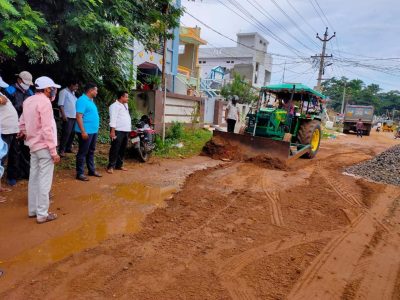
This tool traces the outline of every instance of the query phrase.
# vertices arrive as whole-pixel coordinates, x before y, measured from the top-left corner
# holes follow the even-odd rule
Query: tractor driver
[[[294,113],[295,107],[293,101],[290,101],[290,99],[283,99],[282,104],[282,108],[283,108],[288,111],[288,115],[291,117],[295,116],[294,115]]]

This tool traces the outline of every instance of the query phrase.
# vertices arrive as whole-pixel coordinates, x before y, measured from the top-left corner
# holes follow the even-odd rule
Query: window
[[[258,80],[258,78],[257,74],[255,74],[254,83],[255,84],[257,84]]]
[[[202,64],[202,61],[199,61],[199,64]]]
[[[256,63],[255,70],[257,73],[259,70],[259,63]]]
[[[202,61],[202,64],[206,64],[206,61]]]
[[[227,61],[225,62],[229,64],[230,62],[231,61]]]

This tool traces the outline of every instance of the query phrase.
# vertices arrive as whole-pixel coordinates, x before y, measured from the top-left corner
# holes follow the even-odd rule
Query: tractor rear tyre
[[[304,155],[303,157],[311,159],[311,158],[315,157],[319,149],[322,135],[321,125],[320,121],[316,120],[313,120],[302,124],[299,129],[298,135],[298,139],[301,144],[306,145],[310,145],[311,148],[309,152]]]

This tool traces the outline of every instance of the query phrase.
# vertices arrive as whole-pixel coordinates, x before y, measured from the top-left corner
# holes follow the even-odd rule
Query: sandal
[[[107,168],[106,171],[108,174],[113,174],[113,168]]]
[[[0,188],[0,192],[11,192],[12,190],[7,188],[1,187]]]
[[[5,203],[7,201],[5,197],[0,196],[0,203]]]
[[[126,171],[128,171],[128,169],[124,167],[119,167],[121,168],[117,168],[117,170]]]
[[[40,224],[41,224],[52,221],[57,219],[57,214],[49,212],[48,216],[44,218],[37,218],[37,223]]]

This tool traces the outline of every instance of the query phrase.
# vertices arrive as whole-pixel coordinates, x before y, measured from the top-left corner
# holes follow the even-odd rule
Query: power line
[[[250,5],[256,9],[260,10],[260,12],[277,26],[279,27],[291,37],[304,47],[312,51],[314,50],[312,49],[306,45],[289,31],[287,28],[278,21],[261,5],[259,3],[257,0],[254,0],[254,4],[248,0],[246,0]],[[306,33],[298,28],[298,30],[308,38],[315,45],[317,45]],[[280,9],[279,5],[278,6]]]
[[[231,4],[236,8],[237,8],[239,12],[243,14],[246,17],[244,17],[240,15],[241,18],[252,25],[257,27],[260,30],[266,34],[270,36],[275,40],[284,46],[300,58],[300,54],[306,55],[304,53],[295,48],[291,46],[280,38],[255,17],[246,9],[238,2],[235,0],[228,0],[230,4]],[[217,1],[238,15],[235,11],[225,4],[220,0]],[[248,20],[250,19],[251,21]]]
[[[313,32],[317,32],[317,30],[312,26],[310,24],[306,19],[306,18],[301,15],[299,11],[295,8],[289,0],[287,0],[287,2],[296,13],[303,21],[311,30]]]
[[[323,19],[321,15],[315,6],[312,0],[309,0],[309,2],[312,6],[314,10],[317,14],[321,21],[324,26],[328,26],[327,25]]]
[[[205,23],[190,13],[186,11],[185,13],[192,17],[194,19],[201,24],[212,31],[225,38],[235,43],[252,50],[258,52],[265,54],[269,54],[273,56],[275,56],[287,58],[292,58],[296,59],[300,57],[296,57],[287,55],[286,55],[274,53],[256,49],[245,44],[239,42],[231,38],[215,29],[209,25]],[[307,60],[306,59],[305,57],[301,57],[299,58],[303,60]]]
[[[312,41],[312,43],[318,47],[318,44],[317,44],[311,39],[309,35],[302,30],[296,23],[281,7],[275,0],[271,0],[271,1],[281,12],[291,23],[296,29],[300,32],[308,39]],[[311,48],[310,50],[312,50]]]
[[[319,4],[317,0],[314,0],[314,1],[318,7],[326,21],[329,26],[335,31],[335,30],[332,24],[331,24],[326,16],[326,15]]]

